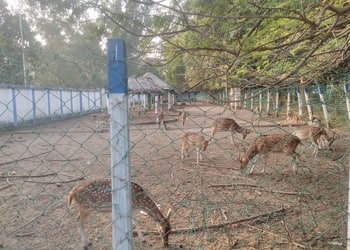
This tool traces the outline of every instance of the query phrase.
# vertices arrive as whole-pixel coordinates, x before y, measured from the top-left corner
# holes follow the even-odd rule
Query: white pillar
[[[304,87],[304,90],[305,100],[308,112],[309,117],[309,121],[312,121],[313,117],[313,113],[311,104],[309,96],[308,88],[306,87]]]
[[[350,121],[350,105],[349,90],[349,84],[347,83],[345,84],[344,85],[344,90],[346,99],[346,103],[348,114],[348,118]]]
[[[111,110],[110,115],[110,134],[111,156],[111,178],[112,200],[112,244],[113,250],[132,250],[132,244],[131,211],[130,167],[129,160],[129,147],[128,112],[128,90],[126,68],[126,50],[124,40],[118,39],[108,39],[108,74],[109,90],[110,94],[109,99],[109,105]]]
[[[288,87],[287,98],[287,109],[286,114],[287,112],[286,116],[288,117],[289,116],[291,111],[290,112],[291,104],[291,91],[290,87]]]
[[[159,98],[158,93],[155,93],[154,99],[154,103],[155,115],[159,114],[158,113],[158,106]]]
[[[326,123],[326,124],[329,129],[330,123],[328,113],[327,107],[325,101],[323,93],[323,88],[319,85],[318,84],[318,89],[319,95],[322,105],[322,107]]]
[[[298,102],[298,116],[301,117],[303,116],[303,102],[302,97],[300,92],[300,88],[298,87],[297,86],[296,91]]]
[[[270,90],[267,90],[267,98],[266,111],[267,115],[270,115],[270,100],[271,102],[270,97],[271,99],[270,93],[271,95]]]
[[[171,93],[172,92],[168,91],[168,110],[169,112],[172,108],[172,106],[171,103],[172,105],[171,99],[172,95],[171,97]]]
[[[277,87],[276,92],[276,98],[275,96],[276,100],[275,109],[275,113],[276,117],[279,117],[279,91]]]

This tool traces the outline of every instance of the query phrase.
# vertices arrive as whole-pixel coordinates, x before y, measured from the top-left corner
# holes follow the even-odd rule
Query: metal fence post
[[[128,92],[125,42],[120,39],[108,39],[108,83],[110,96],[109,97],[109,102],[111,121],[110,125],[111,153],[112,209],[112,231],[113,249],[132,249],[131,209],[130,173],[129,162],[129,141],[128,118]]]
[[[11,88],[12,92],[12,101],[13,117],[13,125],[16,126],[17,126],[18,119],[17,116],[17,107],[16,94],[16,90],[15,88]]]

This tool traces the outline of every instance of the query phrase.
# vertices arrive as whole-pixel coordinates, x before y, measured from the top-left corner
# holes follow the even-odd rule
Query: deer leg
[[[256,156],[253,162],[249,171],[249,173],[250,175],[253,171],[254,170],[257,158]]]
[[[88,248],[89,244],[88,239],[86,233],[84,229],[84,220],[87,216],[87,214],[80,212],[80,213],[77,219],[78,223],[78,231],[80,235],[84,250]]]
[[[187,142],[184,142],[186,143],[182,145],[181,150],[181,159],[184,160],[185,156],[185,151],[186,153],[186,157],[189,157],[189,151],[188,153],[189,146]]]
[[[162,123],[165,130],[168,130],[166,124],[166,122],[164,120]]]
[[[253,171],[255,167],[255,163],[254,161],[250,169],[249,174],[253,173]]]
[[[197,147],[196,146],[197,156],[197,166],[199,163],[199,161],[202,161],[202,154],[201,150]]]
[[[197,148],[197,154],[199,154],[199,160],[202,161],[203,161],[203,159],[202,150],[199,148]],[[198,158],[198,157],[197,156],[197,158]],[[197,164],[198,164],[198,163],[197,162]]]
[[[214,136],[217,130],[217,129],[216,125],[215,127],[212,127],[210,135],[210,139],[209,139],[210,141],[213,137],[214,139]]]
[[[299,158],[299,154],[295,152],[295,154],[294,152],[292,156],[293,158],[293,170],[294,174],[297,174],[298,170],[298,163],[299,159],[297,158]]]
[[[265,173],[266,173],[266,167],[268,155],[266,154],[267,155],[263,155],[262,160],[263,158],[263,168],[262,172]]]
[[[181,148],[181,159],[184,160],[184,150],[185,146],[183,145]]]
[[[199,163],[199,148],[196,148],[197,154],[197,166]]]
[[[315,159],[317,157],[318,151],[318,145],[317,145],[313,143],[312,145],[314,148],[312,155],[314,155]]]
[[[234,144],[236,143],[234,143],[233,132],[230,133],[231,137],[231,143]]]
[[[135,227],[138,237],[141,242],[145,242],[144,236],[143,235],[141,231],[141,229],[138,222],[137,223],[136,219],[132,218],[132,222]]]

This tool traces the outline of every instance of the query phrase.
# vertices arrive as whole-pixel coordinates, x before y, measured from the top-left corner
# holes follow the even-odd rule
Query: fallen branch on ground
[[[39,178],[51,176],[56,176],[59,174],[57,173],[48,173],[50,174],[36,175],[12,175],[4,176],[0,176],[0,179],[18,178]]]
[[[20,161],[21,161],[37,157],[42,155],[47,154],[53,151],[53,149],[48,151],[47,151],[39,154],[27,157],[21,158],[22,159],[13,160],[8,162],[0,163],[0,166],[6,165],[19,162]]]
[[[262,191],[270,193],[275,193],[289,195],[309,195],[309,193],[293,192],[288,191],[270,190],[266,189],[261,186],[252,184],[242,183],[236,183],[232,184],[221,184],[211,185],[208,187],[226,187],[241,186],[245,186],[254,188],[260,191]]]
[[[174,230],[173,230],[169,233],[172,234],[193,233],[199,232],[204,230],[217,229],[222,228],[226,226],[242,223],[262,217],[270,217],[276,215],[285,214],[294,211],[290,209],[288,212],[285,208],[281,208],[281,209],[266,213],[256,215],[241,219],[218,224],[211,225],[192,228],[186,228]],[[147,235],[156,235],[160,233],[157,231],[147,231],[143,232],[142,230],[142,234]]]
[[[27,180],[23,182],[26,182],[32,183],[45,184],[57,184],[68,183],[77,181],[82,180],[86,179],[85,178],[85,176],[81,177],[75,179],[64,181],[47,182],[41,181],[35,181]]]
[[[10,185],[7,185],[3,187],[0,188],[0,191],[2,191],[12,186],[12,184],[8,184]]]

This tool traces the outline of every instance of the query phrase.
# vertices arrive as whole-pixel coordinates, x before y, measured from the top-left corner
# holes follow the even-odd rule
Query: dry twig
[[[57,184],[68,183],[77,181],[82,180],[86,179],[85,178],[85,176],[80,177],[75,179],[64,181],[57,181],[51,182],[37,181],[27,180],[23,182],[26,182],[34,183],[45,184]]]
[[[246,186],[254,188],[260,191],[262,191],[270,193],[274,193],[288,195],[307,195],[310,193],[293,192],[287,191],[271,190],[266,189],[263,187],[258,185],[243,183],[236,183],[232,184],[218,184],[208,186],[210,187],[225,187],[242,186]]]
[[[12,186],[12,184],[8,184],[10,185],[7,185],[3,187],[0,188],[0,191],[2,191]]]
[[[27,160],[33,158],[35,158],[42,155],[47,154],[53,151],[53,149],[36,155],[31,155],[33,156],[26,157],[19,159],[13,160],[8,162],[0,163],[0,166],[6,165],[19,162],[20,161]]]
[[[191,233],[199,232],[204,230],[217,229],[225,227],[230,225],[237,224],[245,222],[256,219],[260,217],[270,217],[279,214],[285,214],[293,211],[291,210],[288,211],[284,208],[282,208],[271,212],[256,215],[241,219],[218,224],[211,225],[207,226],[203,226],[194,228],[186,228],[174,230],[171,231],[170,234],[174,234]],[[146,232],[142,232],[142,234],[147,235],[156,235],[160,233],[157,231],[144,231]]]
[[[36,175],[14,175],[0,176],[0,179],[17,178],[39,178],[51,176],[56,176],[59,174],[57,173],[48,173],[50,174]]]

